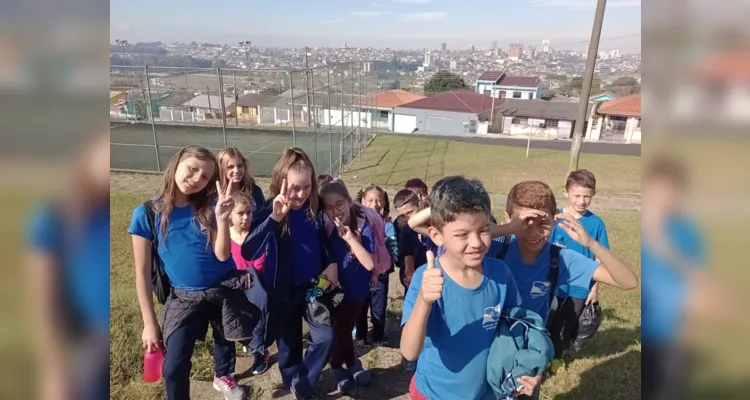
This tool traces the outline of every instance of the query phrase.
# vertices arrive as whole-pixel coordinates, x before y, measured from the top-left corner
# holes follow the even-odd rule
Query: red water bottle
[[[162,376],[162,370],[164,359],[164,355],[163,350],[157,346],[155,350],[150,352],[147,350],[144,356],[144,381],[147,383],[154,383],[159,381]]]

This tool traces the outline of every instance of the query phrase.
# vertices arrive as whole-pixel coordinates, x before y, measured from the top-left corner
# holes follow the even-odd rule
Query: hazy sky
[[[542,39],[550,39],[553,47],[584,49],[590,35],[597,0],[381,0],[374,2],[363,0],[221,0],[214,2],[194,0],[169,1],[139,0],[110,0],[111,40],[119,38],[132,42],[153,40],[187,42],[191,41],[233,44],[240,40],[251,40],[254,45],[287,47],[298,46],[343,46],[344,42],[353,47],[438,48],[445,41],[450,49],[465,48],[470,44],[488,48],[493,41],[498,41],[499,46],[506,47],[509,43],[540,44]],[[627,52],[640,52],[640,36],[616,37],[641,33],[641,0],[608,0],[603,27],[600,50],[618,49]]]

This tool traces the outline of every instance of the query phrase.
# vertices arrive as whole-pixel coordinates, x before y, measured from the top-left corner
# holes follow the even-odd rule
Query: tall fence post
[[[341,118],[342,132],[339,143],[339,168],[338,175],[340,175],[343,169],[344,138],[346,137],[345,124],[344,96],[345,88],[344,82],[342,79],[341,84],[341,92],[340,96],[341,108]]]
[[[290,90],[291,110],[290,114],[292,122],[293,145],[293,147],[296,147],[296,127],[294,111],[294,98],[293,77],[291,69],[288,73],[290,82]]]
[[[144,68],[147,87],[147,100],[146,102],[151,121],[151,125],[155,150],[157,170],[159,172],[161,172],[159,156],[159,149],[157,137],[155,130],[155,125],[154,116],[152,108],[151,95],[150,79],[149,77],[148,66],[145,66]]]
[[[333,176],[333,162],[332,155],[333,151],[332,134],[332,130],[331,109],[332,107],[331,96],[330,67],[326,66],[327,74],[327,82],[328,104],[327,108],[328,112],[328,131],[329,149],[330,147],[329,156],[329,173]]]
[[[222,74],[221,69],[217,67],[216,73],[217,71],[217,78],[219,87],[218,92],[220,99],[221,117],[224,148],[228,147],[226,132],[226,109],[224,95]],[[210,94],[208,94],[209,98],[210,100]]]
[[[312,109],[315,107],[314,84],[314,71],[310,70],[310,83],[311,95],[307,98],[312,97],[312,103],[308,102],[308,107],[310,119],[312,123],[314,135],[313,143],[315,156],[314,157],[314,163],[318,169],[318,159],[317,136],[317,113]],[[312,104],[312,107],[309,105]]]

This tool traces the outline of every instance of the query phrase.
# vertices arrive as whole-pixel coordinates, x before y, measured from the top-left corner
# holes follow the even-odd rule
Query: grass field
[[[144,123],[110,123],[111,146],[111,168],[116,169],[140,171],[157,171],[156,156],[154,149],[154,133],[150,124]],[[250,161],[252,173],[257,176],[269,176],[278,155],[285,149],[293,146],[294,142],[291,130],[227,128],[226,133],[228,147],[239,147]],[[333,171],[337,171],[341,151],[343,151],[345,164],[351,160],[353,154],[365,145],[368,135],[342,134],[340,128],[330,134],[321,130],[316,134],[302,131],[296,133],[296,145],[304,149],[316,163],[316,169],[327,172],[331,164],[335,165]],[[155,128],[156,138],[159,145],[159,161],[163,170],[172,155],[186,145],[201,145],[217,152],[225,147],[221,126],[213,127],[157,124]]]
[[[380,135],[344,173],[344,179],[353,190],[367,183],[374,182],[393,190],[410,177],[420,177],[431,183],[441,176],[459,174],[481,178],[495,199],[507,192],[514,182],[527,179],[544,180],[559,190],[563,183],[567,161],[567,152],[535,150],[527,161],[524,157],[526,149]],[[636,399],[640,397],[640,294],[638,290],[624,293],[604,286],[600,293],[606,317],[598,336],[580,353],[573,356],[564,371],[544,382],[541,398],[570,400],[603,399]],[[111,397],[115,399],[164,398],[163,384],[149,385],[141,383],[142,353],[140,347],[142,324],[135,293],[130,239],[126,232],[133,208],[146,197],[142,192],[118,190],[111,194]],[[400,285],[392,278],[389,300],[389,322],[390,342],[384,347],[361,347],[357,349],[365,366],[373,372],[374,378],[370,388],[360,390],[355,397],[362,399],[406,399],[411,375],[402,368],[398,347],[400,331],[398,327],[402,306]],[[585,155],[581,156],[581,167],[589,168],[597,175],[600,196],[619,197],[638,196],[640,159],[635,157]],[[613,250],[640,274],[640,214],[632,211],[605,211],[599,212],[607,225]],[[209,342],[197,344],[193,362],[193,399],[219,398],[210,386],[213,365]],[[253,388],[253,399],[291,398],[275,392],[281,382],[277,367],[258,377],[243,377],[240,382]],[[331,392],[333,386],[325,371],[318,386],[321,391]],[[249,359],[239,358],[238,371],[241,375],[249,366]],[[497,214],[503,211],[503,202],[496,200],[493,208]]]

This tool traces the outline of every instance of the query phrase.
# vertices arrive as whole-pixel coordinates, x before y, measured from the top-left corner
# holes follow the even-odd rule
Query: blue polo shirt
[[[347,244],[339,235],[337,229],[333,229],[330,237],[330,241],[329,245],[333,256],[338,264],[339,274],[339,280],[342,286],[347,299],[356,302],[364,302],[369,292],[369,288],[372,272],[367,270],[353,254],[350,250]],[[369,224],[365,222],[361,234],[361,245],[371,254],[375,254],[375,242],[373,230]]]
[[[203,229],[194,214],[194,208],[191,204],[183,207],[174,207],[170,213],[167,228],[166,235],[162,234],[161,227],[162,212],[157,212],[155,216],[155,224],[159,242],[158,253],[170,282],[173,287],[188,290],[205,290],[219,282],[230,272],[236,269],[235,264],[231,256],[225,261],[220,261],[215,255],[213,247],[209,242],[209,236],[207,231]],[[128,233],[152,240],[152,234],[148,224],[145,206],[141,204],[134,210]]]
[[[668,261],[663,259],[656,254],[647,241],[642,241],[642,338],[644,342],[658,344],[676,339],[683,327],[683,316],[686,298],[691,294],[687,291],[687,284],[681,273]],[[666,226],[666,232],[668,243],[683,257],[698,266],[702,266],[706,261],[705,245],[698,228],[693,221],[682,215],[673,215],[668,220]]]
[[[590,211],[587,210],[582,217],[578,220],[589,235],[603,246],[608,249],[610,248],[606,227],[602,219]],[[585,247],[570,237],[571,236],[560,227],[556,223],[550,236],[550,242],[559,246],[579,253],[590,259],[595,260],[595,256],[590,249]],[[557,295],[563,298],[569,296],[575,298],[587,298],[590,292],[590,287],[585,289],[577,287],[573,288],[566,285],[561,285],[557,291]],[[591,285],[593,288],[594,281]]]
[[[446,274],[441,299],[433,303],[428,319],[423,349],[419,357],[415,377],[416,389],[428,399],[465,399],[488,400],[496,398],[487,381],[487,360],[502,308],[521,305],[521,297],[508,267],[501,260],[485,258],[483,262],[483,280],[476,288],[466,288],[459,285]],[[416,270],[405,298],[401,326],[405,325],[418,298],[425,268],[421,267]],[[436,261],[436,268],[441,268],[439,257]]]
[[[533,311],[543,317],[546,322],[549,311],[550,296],[554,291],[550,286],[549,276],[550,262],[550,248],[551,244],[547,243],[533,263],[528,264],[523,261],[520,254],[517,241],[513,239],[510,244],[504,261],[508,266],[518,286],[523,302],[523,307]],[[561,249],[559,254],[558,267],[558,287],[565,286],[579,291],[585,290],[590,286],[594,272],[599,267],[600,263],[569,249]]]

